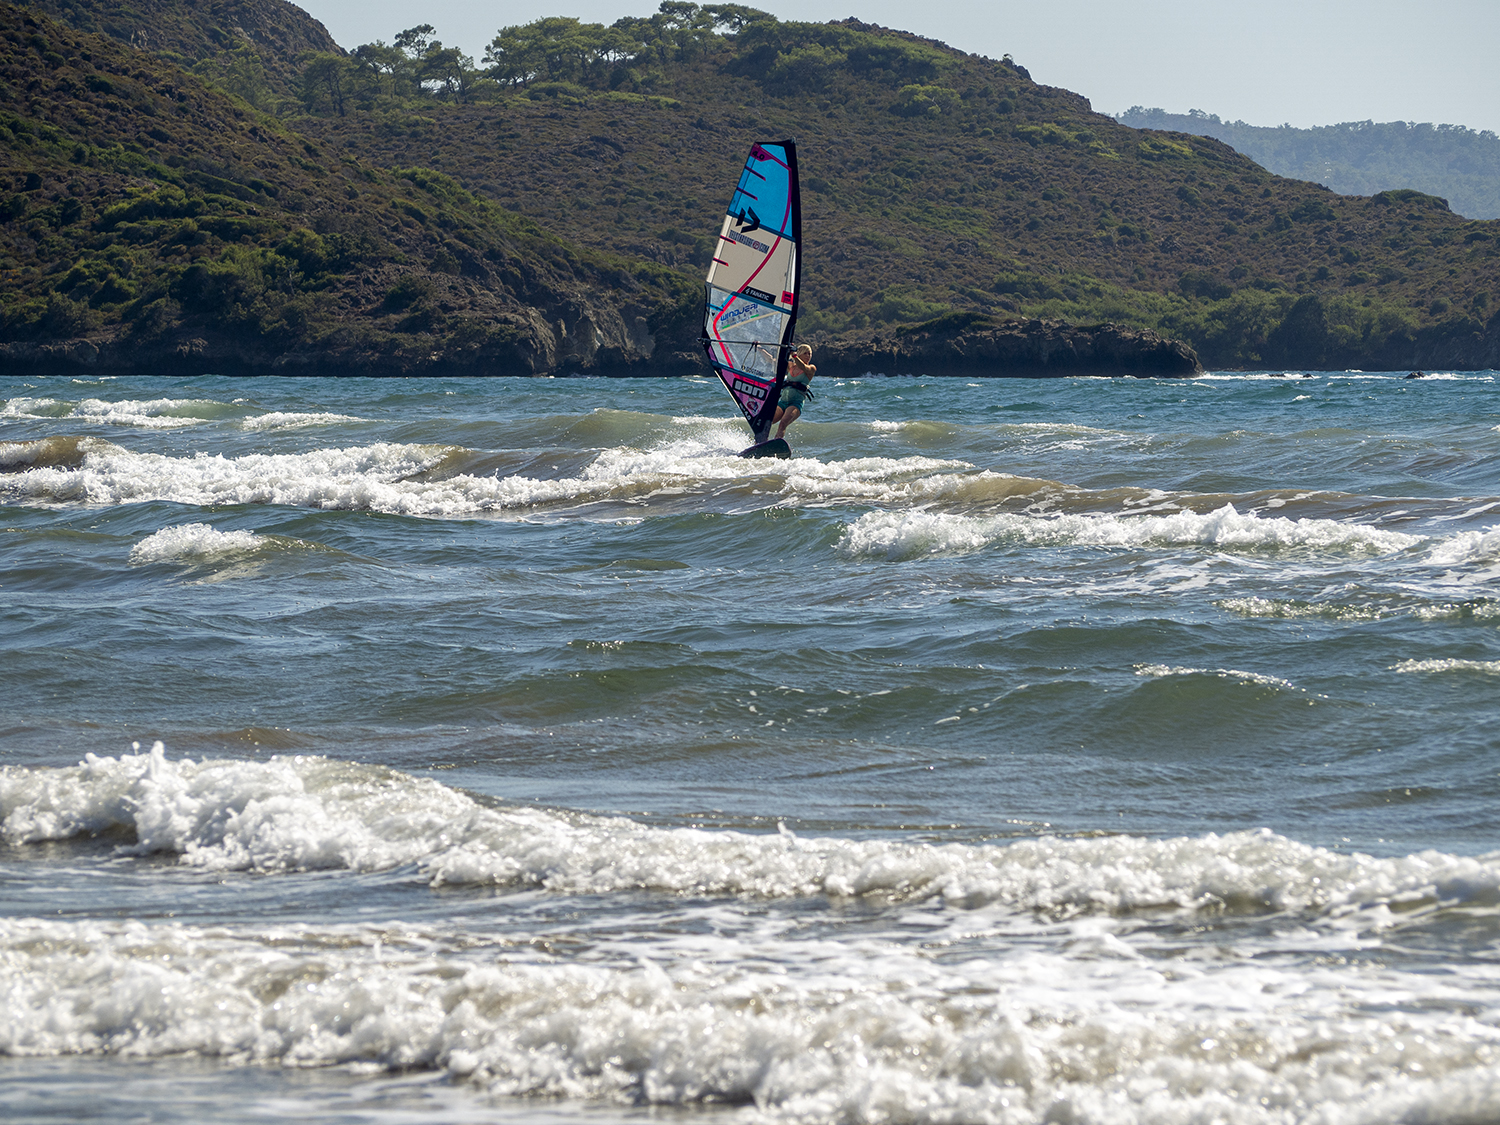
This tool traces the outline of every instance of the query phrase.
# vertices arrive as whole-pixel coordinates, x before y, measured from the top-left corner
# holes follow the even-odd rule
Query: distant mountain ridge
[[[1403,122],[1349,122],[1313,128],[1252,126],[1242,121],[1228,122],[1197,109],[1178,115],[1156,108],[1133,107],[1115,119],[1130,127],[1187,133],[1218,138],[1278,175],[1320,183],[1341,194],[1367,196],[1391,189],[1413,189],[1446,199],[1454,212],[1473,219],[1500,219],[1500,135],[1456,125]]]

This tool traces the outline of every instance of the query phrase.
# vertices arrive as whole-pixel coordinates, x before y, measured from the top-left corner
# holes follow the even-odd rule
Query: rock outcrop
[[[1412,345],[1408,363],[1396,365],[1430,369],[1483,370],[1500,370],[1500,312],[1496,312],[1484,325],[1468,317],[1451,324],[1433,326],[1418,333]]]
[[[16,374],[40,376],[115,375],[483,376],[610,375],[688,374],[704,366],[682,345],[653,362],[658,345],[643,309],[567,294],[550,308],[507,308],[482,323],[475,317],[465,318],[473,327],[434,333],[386,335],[336,330],[317,343],[278,348],[273,340],[252,331],[207,329],[199,324],[143,340],[122,332],[59,340],[0,342],[0,367]]]
[[[844,337],[818,348],[815,357],[821,374],[848,377],[868,373],[979,377],[1132,376],[1158,378],[1193,377],[1204,370],[1192,348],[1148,330],[1115,324],[1073,325],[1051,320],[1030,319],[995,322],[986,318],[959,315],[863,339]]]

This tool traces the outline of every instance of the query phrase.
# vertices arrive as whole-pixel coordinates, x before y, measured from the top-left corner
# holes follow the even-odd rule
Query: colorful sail
[[[801,215],[795,143],[791,141],[753,144],[724,220],[707,275],[704,344],[708,359],[743,413],[757,441],[763,441],[769,431],[780,385],[784,380],[796,317],[796,304],[800,278]]]

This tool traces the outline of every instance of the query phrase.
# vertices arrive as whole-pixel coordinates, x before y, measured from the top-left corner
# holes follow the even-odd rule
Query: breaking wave
[[[315,757],[280,757],[265,762],[169,760],[159,742],[146,754],[88,758],[76,767],[48,769],[0,768],[0,836],[13,845],[113,833],[129,837],[124,854],[166,853],[196,868],[269,872],[317,869],[382,870],[413,864],[429,883],[535,887],[557,892],[601,894],[620,891],[783,898],[813,896],[939,899],[964,909],[995,904],[1021,910],[1074,913],[1224,908],[1315,913],[1385,910],[1453,900],[1500,902],[1500,861],[1430,853],[1392,859],[1334,853],[1261,831],[1183,838],[1033,839],[998,845],[935,844],[649,827],[627,819],[488,805],[440,783],[376,767]]]
[[[180,559],[203,559],[255,550],[265,544],[265,538],[248,531],[221,532],[206,524],[192,523],[162,529],[139,542],[131,550],[129,560],[133,566]]]
[[[971,551],[997,544],[1012,543],[1039,546],[1133,547],[1194,545],[1241,551],[1257,551],[1304,548],[1327,552],[1372,555],[1400,552],[1425,542],[1422,537],[1362,525],[1324,519],[1272,517],[1240,513],[1230,504],[1205,514],[1183,511],[1165,515],[1128,516],[1071,514],[1040,516],[1017,514],[971,516],[921,511],[867,513],[846,530],[840,546],[851,555],[880,556],[893,560]]]
[[[1018,948],[1006,956],[944,964],[914,948],[871,940],[854,949],[807,942],[798,971],[764,965],[755,942],[728,939],[622,965],[540,956],[517,944],[481,942],[442,926],[268,927],[261,933],[171,924],[0,920],[0,974],[8,1017],[0,1026],[0,1053],[16,1056],[103,1054],[142,1057],[185,1054],[302,1067],[342,1064],[430,1070],[496,1095],[563,1096],[652,1105],[741,1104],[754,1120],[819,1125],[866,1122],[1121,1125],[1223,1121],[1243,1125],[1283,1125],[1287,1122],[1489,1121],[1500,1115],[1500,1035],[1491,1019],[1467,1015],[1475,982],[1386,970],[1377,981],[1331,970],[1298,977],[1269,960],[1174,961],[1169,972],[1118,938],[1079,926],[1066,953]]]
[[[0,406],[0,417],[20,419],[65,419],[70,421],[151,429],[168,429],[199,425],[239,411],[235,406],[210,400],[161,398],[146,400],[127,400],[111,402],[91,397],[74,403],[46,397],[13,397]]]
[[[75,768],[0,770],[0,815],[10,844],[106,833],[132,838],[121,854],[166,853],[200,869],[260,871],[414,868],[433,884],[475,882],[598,894],[629,890],[691,896],[702,922],[655,944],[584,937],[585,953],[547,931],[480,932],[459,923],[197,925],[0,918],[0,1055],[189,1055],[299,1067],[341,1065],[431,1071],[491,1094],[561,1096],[654,1105],[744,1104],[756,1120],[814,1125],[867,1122],[1123,1125],[1219,1120],[1254,1125],[1286,1125],[1289,1105],[1319,1105],[1322,1121],[1489,1120],[1500,1111],[1500,1035],[1487,977],[1329,963],[1315,971],[1276,950],[1357,949],[1400,920],[1456,904],[1491,911],[1500,901],[1500,859],[1425,853],[1384,859],[1311,847],[1264,831],[1185,838],[1034,839],[1001,845],[945,845],[652,828],[623,819],[490,806],[442,784],[379,768],[306,756],[259,761],[169,761],[159,743],[149,753],[89,759]],[[851,940],[797,931],[752,907],[727,914],[705,896],[781,898],[818,894],[929,902],[919,941],[889,931]],[[1181,955],[1128,924],[1132,912],[1280,912],[1263,956]],[[1051,941],[992,941],[983,957],[961,952],[977,934],[1011,932],[988,907],[1036,912]]]
[[[448,517],[561,503],[581,504],[681,494],[685,489],[731,485],[753,494],[800,503],[845,499],[893,501],[980,492],[1030,491],[1037,485],[999,474],[966,472],[966,462],[919,457],[854,459],[830,464],[803,457],[780,467],[781,481],[766,493],[767,464],[742,460],[706,439],[679,440],[659,449],[606,448],[574,476],[478,475],[443,472],[456,447],[389,443],[291,454],[203,455],[187,458],[130,451],[110,443],[79,440],[68,457],[49,460],[25,450],[39,443],[15,443],[0,448],[0,462],[12,468],[0,481],[0,496],[43,503],[125,504],[159,500],[194,505],[267,504],[438,517]]]

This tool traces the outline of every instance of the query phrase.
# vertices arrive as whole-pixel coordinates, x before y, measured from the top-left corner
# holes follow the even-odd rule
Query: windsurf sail
[[[795,325],[800,273],[801,211],[795,143],[789,141],[753,144],[724,219],[707,276],[703,343],[709,360],[746,419],[758,443],[768,436],[780,386],[784,380]]]

